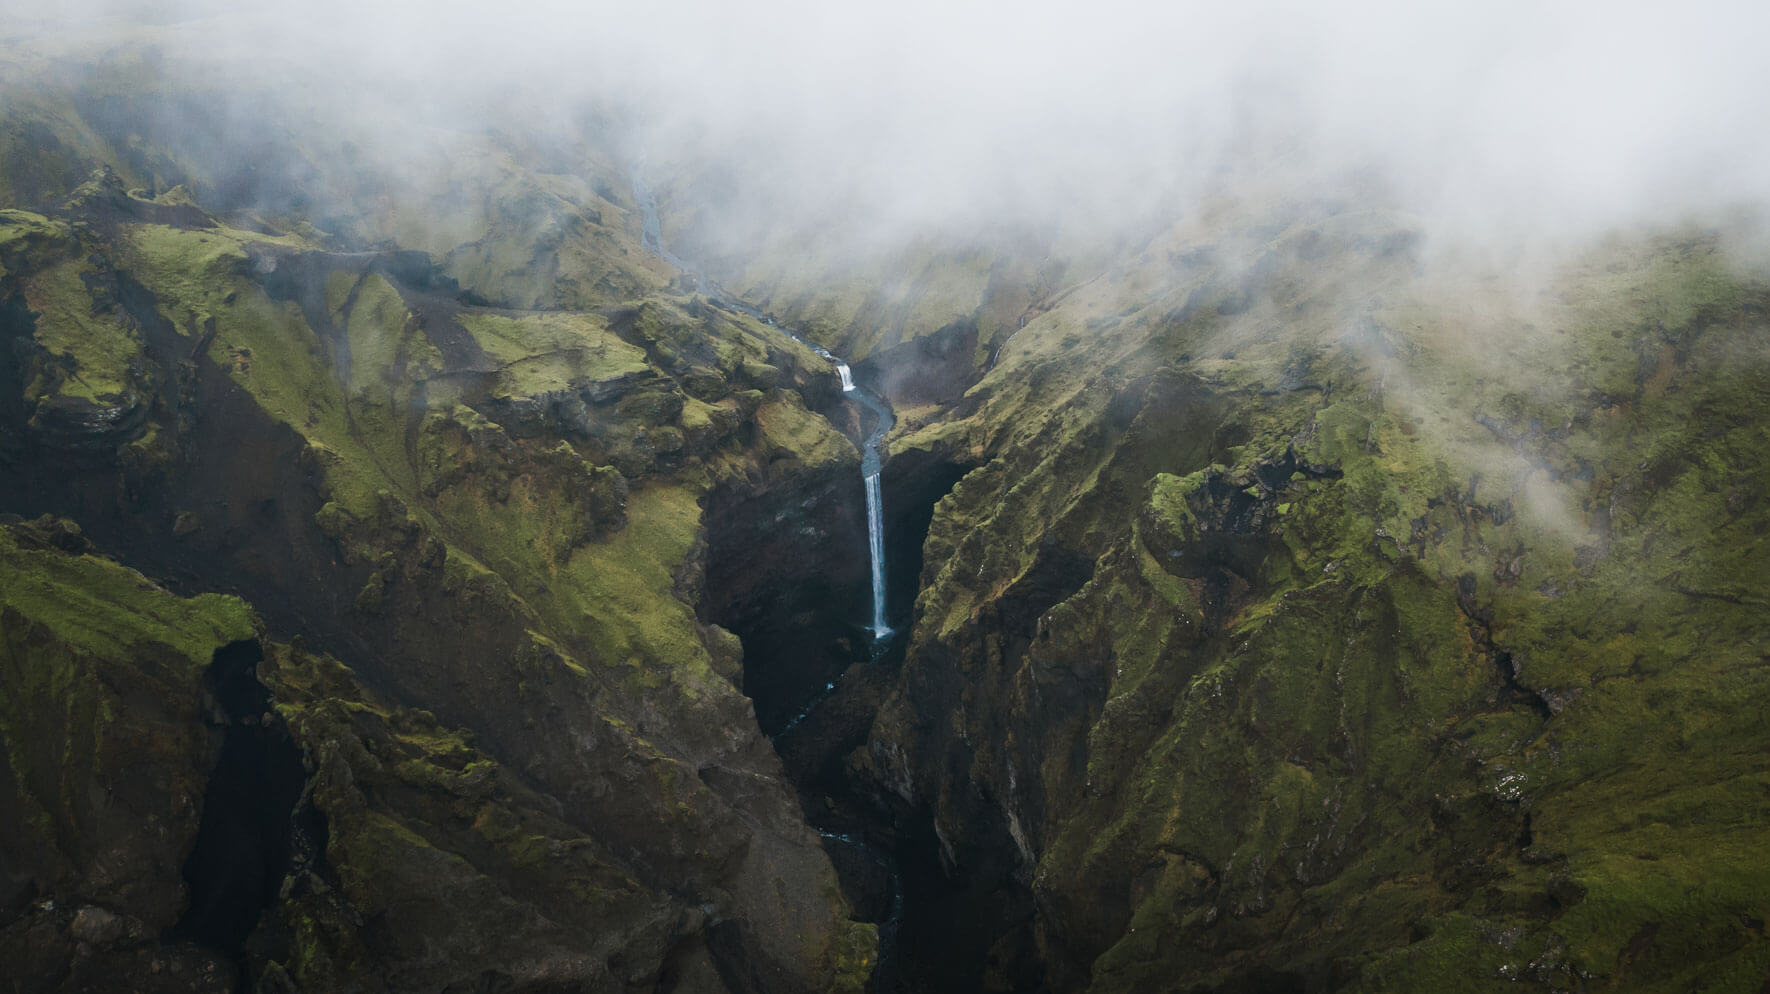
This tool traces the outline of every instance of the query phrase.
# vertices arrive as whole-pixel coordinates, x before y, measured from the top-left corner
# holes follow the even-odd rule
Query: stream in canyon
[[[729,292],[665,246],[654,192],[635,168],[630,179],[641,212],[644,247],[694,280],[695,289],[717,305],[758,319],[829,361],[840,380],[843,397],[861,408],[855,423],[860,442],[870,597],[863,662],[845,653],[813,650],[820,636],[793,623],[757,622],[754,617],[804,617],[794,607],[809,603],[813,614],[826,614],[841,599],[828,596],[839,583],[810,575],[788,579],[796,588],[783,595],[761,594],[747,615],[728,607],[714,619],[737,632],[745,644],[745,691],[756,704],[760,730],[773,742],[801,796],[808,822],[816,829],[857,918],[878,925],[879,957],[871,988],[883,994],[921,988],[906,982],[898,949],[907,891],[926,875],[919,866],[905,866],[906,854],[889,826],[879,825],[859,805],[832,800],[847,792],[838,757],[861,743],[902,647],[890,622],[887,558],[896,548],[888,542],[884,490],[884,440],[896,423],[888,400],[858,382],[845,359],[789,330],[759,308]],[[901,545],[914,541],[917,572],[927,515],[912,514]],[[855,625],[836,618],[829,632]],[[735,613],[751,619],[750,625],[726,615]],[[820,641],[852,646],[841,637]],[[823,592],[822,599],[805,595],[809,589]],[[804,660],[824,656],[822,665]],[[780,676],[776,671],[807,670]]]
[[[749,315],[811,349],[832,364],[855,420],[840,419],[861,448],[861,495],[838,473],[798,468],[710,496],[703,519],[709,544],[703,617],[737,634],[743,645],[743,691],[753,702],[760,732],[770,740],[797,792],[806,822],[817,831],[856,919],[877,925],[880,949],[870,988],[876,994],[938,994],[976,990],[988,973],[1013,972],[1017,988],[1037,989],[1027,927],[1033,915],[1029,892],[1002,859],[978,857],[980,866],[955,866],[925,803],[900,797],[856,770],[855,759],[868,747],[875,717],[895,686],[908,647],[907,628],[923,565],[922,550],[936,504],[970,467],[924,454],[886,464],[883,442],[896,423],[892,406],[840,357],[781,326],[770,314],[731,293],[664,246],[653,190],[635,173],[632,187],[642,212],[645,246],[692,279],[694,288],[716,306]],[[860,504],[864,506],[867,571],[856,556],[863,528]]]

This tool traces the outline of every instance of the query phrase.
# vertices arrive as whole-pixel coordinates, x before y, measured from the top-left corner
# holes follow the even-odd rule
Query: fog
[[[66,65],[112,61],[151,49],[168,54],[167,75],[237,73],[231,114],[245,119],[267,95],[300,106],[425,180],[413,128],[579,130],[594,107],[611,158],[638,160],[686,198],[717,186],[715,209],[735,239],[750,226],[842,228],[854,239],[894,238],[911,231],[1067,220],[1112,229],[1223,191],[1269,197],[1376,196],[1459,236],[1579,237],[1612,226],[1722,217],[1770,202],[1770,64],[1757,49],[1770,33],[1770,8],[1760,3],[1308,3],[1271,0],[1235,5],[1041,2],[840,4],[797,1],[649,3],[320,3],[261,9],[209,2],[20,4],[0,3],[0,39],[11,61],[60,55]]]
[[[869,5],[800,0],[636,2],[321,2],[261,8],[218,2],[161,3],[71,0],[53,6],[0,0],[0,73],[27,92],[114,71],[132,87],[140,125],[223,163],[214,185],[251,199],[277,189],[278,170],[294,177],[319,219],[328,197],[354,209],[394,188],[415,195],[433,237],[412,243],[448,247],[483,236],[482,217],[449,204],[491,188],[504,153],[546,173],[586,172],[585,188],[615,200],[636,167],[661,191],[682,253],[698,260],[791,251],[833,259],[1006,232],[1085,242],[1154,235],[1176,219],[1226,202],[1267,221],[1291,211],[1378,207],[1404,214],[1430,253],[1506,262],[1516,307],[1479,333],[1488,352],[1510,353],[1506,335],[1534,335],[1530,286],[1558,256],[1608,231],[1699,224],[1745,231],[1764,250],[1761,216],[1770,203],[1770,6],[1754,0],[1445,4],[1260,0],[1234,5],[903,0]],[[1584,533],[1566,496],[1532,488],[1533,464],[1491,441],[1472,461],[1512,465],[1521,503],[1572,543]],[[1256,258],[1261,247],[1243,230],[1214,262],[1228,270]],[[1385,375],[1403,404],[1409,370],[1385,360]]]

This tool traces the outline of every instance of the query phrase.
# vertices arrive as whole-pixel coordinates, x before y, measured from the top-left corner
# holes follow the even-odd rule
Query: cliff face
[[[225,990],[241,982],[304,989],[824,990],[858,986],[873,956],[873,927],[851,922],[832,869],[742,694],[742,649],[728,632],[702,621],[705,499],[795,480],[812,492],[859,459],[851,444],[805,405],[830,403],[840,391],[829,363],[775,330],[693,298],[660,295],[627,213],[577,214],[573,223],[632,259],[607,286],[640,288],[617,304],[531,310],[488,277],[467,291],[427,253],[347,244],[252,212],[216,217],[181,193],[129,192],[101,143],[88,150],[94,178],[57,200],[1,212],[0,511],[62,523],[16,524],[14,545],[72,547],[11,556],[5,588],[36,591],[7,609],[8,721],[6,942],[24,989],[85,989],[156,969]],[[180,592],[228,591],[228,625],[165,637],[145,619],[207,610],[95,556],[107,555]],[[494,224],[479,242],[511,246]]]
[[[1326,214],[1277,223],[1233,257],[1207,232],[1178,228],[1144,255],[1030,323],[955,413],[896,440],[897,458],[922,451],[975,466],[934,509],[907,662],[855,763],[886,807],[928,812],[946,871],[978,905],[1020,908],[976,947],[966,967],[983,987],[1109,990],[1554,989],[1756,989],[1766,974],[1762,719],[1765,555],[1765,282],[1733,270],[1712,239],[1695,235],[1619,244],[1567,261],[1533,288],[1422,256],[1404,219]]]
[[[9,88],[0,137],[0,952],[16,989],[821,991],[876,990],[1760,990],[1770,972],[1765,754],[1770,283],[1712,232],[1642,232],[1518,267],[1438,251],[1411,217],[1342,204],[1214,205],[1135,242],[1083,246],[1025,233],[824,259],[818,242],[772,241],[708,262],[721,284],[841,354],[898,409],[884,479],[892,643],[871,647],[858,420],[827,359],[659,261],[624,173],[593,127],[546,140],[460,134],[411,154],[450,157],[449,184],[415,185],[307,124],[218,119],[269,150],[249,172],[176,127],[215,94],[152,95],[153,67],[121,60],[56,87]],[[663,185],[663,238],[688,259],[711,252],[694,175]]]

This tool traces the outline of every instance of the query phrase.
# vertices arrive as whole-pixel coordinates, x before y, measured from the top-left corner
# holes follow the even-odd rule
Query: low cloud
[[[397,161],[419,127],[521,127],[546,135],[620,122],[610,152],[645,158],[682,197],[717,189],[733,240],[748,226],[847,226],[853,239],[895,238],[910,230],[1066,221],[1111,229],[1244,184],[1272,197],[1373,191],[1455,233],[1543,237],[1732,212],[1770,201],[1770,64],[1755,47],[1770,33],[1770,9],[1748,1],[1682,4],[1501,2],[1461,6],[1368,2],[1330,5],[1274,0],[1238,5],[1031,2],[836,4],[783,0],[738,4],[691,0],[666,5],[521,1],[510,4],[334,2],[259,10],[212,2],[156,4],[82,1],[55,7],[8,3],[1,34],[13,53],[44,47],[78,58],[123,58],[151,46],[172,54],[166,73],[225,74],[243,81],[236,103],[268,99],[308,108]]]

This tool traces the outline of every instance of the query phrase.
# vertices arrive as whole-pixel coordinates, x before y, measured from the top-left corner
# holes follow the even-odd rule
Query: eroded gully
[[[864,639],[829,639],[828,632],[854,626],[840,620],[820,633],[818,625],[803,626],[802,639],[782,638],[778,616],[841,612],[844,598],[807,592],[828,587],[815,576],[801,577],[794,591],[739,610],[724,596],[710,619],[737,633],[745,644],[745,691],[755,701],[760,730],[772,740],[800,794],[806,820],[817,830],[858,919],[879,925],[880,957],[873,984],[875,991],[898,990],[897,937],[904,904],[904,881],[889,830],[871,824],[857,806],[834,801],[846,791],[839,757],[862,742],[872,714],[902,653],[890,621],[891,598],[887,574],[887,517],[883,491],[884,441],[896,421],[887,399],[856,381],[847,361],[779,324],[772,316],[728,291],[664,245],[654,192],[636,170],[632,177],[633,191],[642,213],[642,239],[647,250],[694,279],[696,289],[715,304],[759,320],[830,361],[845,396],[860,408],[862,490],[864,495],[870,612]],[[802,668],[815,682],[764,671],[781,667]],[[722,559],[720,535],[711,535],[711,559]],[[709,568],[709,589],[723,572],[716,561]],[[919,520],[909,530],[925,533],[927,520]],[[814,503],[818,495],[794,494],[803,502]],[[758,509],[738,518],[757,518],[768,512]],[[709,514],[710,532],[722,515]]]

